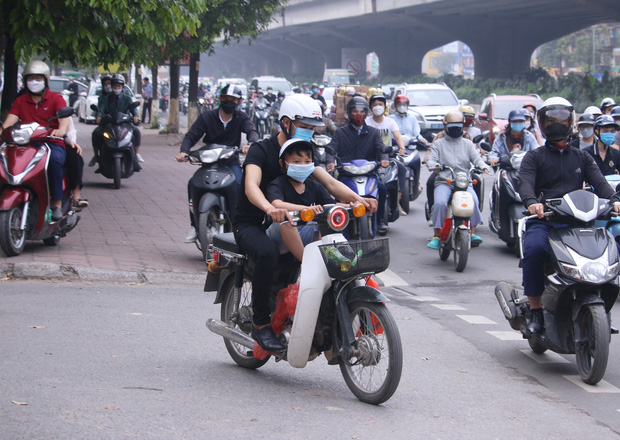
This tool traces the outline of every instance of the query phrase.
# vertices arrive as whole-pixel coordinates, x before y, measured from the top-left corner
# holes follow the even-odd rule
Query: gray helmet
[[[580,116],[580,117],[577,124],[578,126],[586,124],[590,125],[594,125],[594,124],[596,120],[596,116],[590,113],[585,113]]]
[[[114,74],[111,80],[111,85],[118,84],[124,85],[125,83],[125,79],[122,74],[118,73]]]
[[[33,60],[28,63],[24,69],[22,73],[22,77],[25,83],[27,75],[44,75],[45,79],[46,86],[50,77],[50,70],[47,64],[42,61],[38,60]]]

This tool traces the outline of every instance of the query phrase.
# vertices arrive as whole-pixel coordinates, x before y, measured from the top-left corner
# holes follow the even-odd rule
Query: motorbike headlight
[[[348,165],[343,167],[343,170],[350,174],[358,175],[362,175],[367,174],[374,170],[376,166],[377,165],[370,163],[372,164],[368,164],[361,166]]]
[[[560,264],[562,271],[568,276],[576,280],[589,282],[595,284],[601,284],[609,281],[618,276],[619,268],[618,262],[612,265],[608,265],[600,259],[593,261],[589,261],[581,266],[575,266],[564,263]]]
[[[469,184],[469,180],[468,176],[462,173],[459,173],[456,177],[455,182],[455,186],[458,188],[467,188]]]
[[[34,131],[39,125],[35,123],[31,124],[25,124],[11,130],[12,139],[15,144],[22,145],[27,145],[30,141],[30,137]]]
[[[204,150],[200,152],[200,158],[201,162],[206,163],[213,163],[217,161],[222,151],[222,148],[216,148],[214,149]]]
[[[326,137],[321,136],[320,137],[316,137],[312,138],[312,142],[316,145],[321,147],[325,147],[326,146],[330,143],[331,139],[329,137],[325,136]]]

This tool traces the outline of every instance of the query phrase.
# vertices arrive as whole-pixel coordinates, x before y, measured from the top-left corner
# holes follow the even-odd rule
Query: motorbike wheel
[[[595,385],[603,378],[608,361],[610,337],[611,335],[608,319],[603,304],[591,304],[583,308],[578,318],[578,323],[580,331],[580,339],[576,348],[576,352],[577,368],[582,379],[586,384]]]
[[[339,365],[345,382],[354,395],[363,402],[377,405],[386,401],[393,395],[397,388],[401,378],[403,357],[400,335],[394,319],[385,305],[381,303],[355,302],[349,305],[353,333],[356,338],[353,349],[354,353],[351,359],[340,358]]]
[[[455,230],[455,247],[454,258],[456,270],[458,272],[463,272],[467,264],[468,256],[471,243],[470,232],[460,229]]]
[[[114,160],[114,172],[113,176],[114,188],[118,190],[121,186],[122,163],[122,162],[120,157],[115,157]]]
[[[410,208],[410,202],[409,185],[408,183],[404,185],[404,190],[401,196],[400,203],[400,205],[405,213],[409,214]]]
[[[213,236],[220,232],[219,229],[219,209],[214,207],[206,212],[200,213],[198,221],[198,238],[200,242],[200,247],[202,251],[204,260],[206,262],[213,257],[213,252],[210,246],[213,242]]]
[[[372,217],[368,215],[361,217],[359,222],[360,230],[360,240],[369,240],[373,238]]]
[[[451,250],[452,250],[451,241],[451,237],[448,237],[445,242],[440,242],[439,254],[440,258],[441,261],[445,261],[449,258]]]
[[[0,212],[0,247],[6,256],[16,256],[22,253],[25,246],[26,231],[20,229],[23,212],[21,206],[16,206],[7,211]]]
[[[232,277],[225,288],[221,309],[221,320],[226,323],[242,331],[247,334],[251,334],[252,322],[252,308],[251,303],[252,291],[251,280],[244,275],[243,285],[241,289],[238,308],[234,304],[234,283]],[[269,360],[270,356],[260,360],[254,357],[247,347],[236,343],[227,339],[224,339],[225,346],[229,354],[235,363],[242,367],[250,369],[256,369],[261,367]]]
[[[533,337],[529,339],[528,338],[528,343],[532,351],[537,354],[541,354],[548,350],[548,349],[538,342],[537,337]]]

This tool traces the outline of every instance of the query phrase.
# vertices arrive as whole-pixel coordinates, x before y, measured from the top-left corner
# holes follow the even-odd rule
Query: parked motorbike
[[[388,300],[379,290],[368,285],[369,275],[383,271],[389,266],[389,239],[348,242],[340,232],[346,228],[350,214],[363,215],[364,209],[325,205],[323,213],[315,215],[309,209],[292,214],[298,223],[314,220],[318,222],[323,234],[321,239],[305,246],[302,265],[289,253],[282,256],[275,275],[271,298],[272,312],[272,326],[286,348],[283,353],[265,353],[250,336],[252,325],[251,284],[253,265],[237,246],[232,233],[216,235],[214,239],[217,260],[210,264],[204,291],[217,289],[216,303],[221,304],[221,320],[207,319],[207,328],[224,337],[225,346],[233,360],[242,367],[253,369],[262,367],[273,355],[277,361],[286,360],[294,367],[301,368],[323,353],[329,365],[339,365],[346,384],[356,397],[366,403],[379,404],[388,400],[398,388],[402,369],[402,348],[399,332],[394,320],[385,304]],[[290,286],[299,279],[299,284]]]
[[[608,360],[611,335],[610,312],[617,299],[619,290],[618,278],[620,262],[616,243],[612,235],[605,228],[596,228],[595,219],[608,219],[612,214],[613,205],[607,200],[598,198],[596,194],[581,189],[569,193],[558,199],[550,199],[545,202],[545,216],[555,223],[566,225],[552,229],[549,234],[549,259],[545,264],[546,286],[541,298],[544,318],[543,334],[535,335],[528,333],[525,327],[525,317],[529,310],[528,298],[522,295],[522,291],[505,282],[499,283],[495,289],[495,294],[505,316],[513,329],[520,330],[534,352],[539,354],[549,350],[562,354],[575,354],[580,377],[586,383],[594,385],[603,378]],[[519,240],[522,249],[527,220],[537,219],[536,214],[522,218],[519,222]]]
[[[51,139],[63,139],[51,136],[52,130],[37,123],[29,123],[5,129],[2,134],[2,143],[0,147],[0,247],[7,256],[17,256],[23,252],[26,240],[42,240],[46,246],[56,246],[63,237],[76,226],[80,218],[71,208],[72,192],[69,188],[68,177],[63,176],[63,193],[62,204],[63,218],[59,221],[52,221],[47,169],[49,160],[50,147],[45,143]],[[70,107],[64,107],[58,113],[58,118],[70,117],[74,110]]]
[[[136,164],[135,148],[133,142],[133,116],[129,113],[116,112],[114,115],[103,115],[101,122],[103,129],[100,142],[101,148],[97,157],[100,173],[105,177],[113,180],[114,188],[118,190],[121,186],[121,179],[126,179],[132,176],[135,170]],[[135,102],[130,105],[129,112],[139,106],[140,102]],[[97,113],[98,109],[94,103],[90,108]]]
[[[259,135],[261,139],[265,137],[269,134],[271,129],[270,124],[270,117],[269,110],[270,104],[262,104],[258,105],[254,105],[254,124]]]
[[[519,192],[518,180],[521,163],[526,153],[520,150],[516,150],[507,155],[501,156],[498,163],[500,170],[496,175],[489,201],[490,208],[489,221],[489,227],[494,233],[498,234],[499,238],[506,243],[508,247],[514,248],[518,257],[520,257],[520,248],[518,245],[518,222],[524,216],[523,211],[523,204]]]
[[[236,207],[239,191],[235,176],[226,164],[228,160],[236,157],[239,153],[239,148],[235,146],[229,146],[210,144],[189,153],[189,162],[201,166],[195,173],[189,183],[192,205],[198,237],[196,244],[202,252],[205,263],[213,257],[212,247],[214,235],[232,231],[232,210]]]
[[[448,184],[454,183],[453,191],[444,222],[439,236],[440,242],[439,255],[442,262],[449,258],[451,251],[454,251],[454,259],[456,271],[461,273],[466,267],[471,246],[471,230],[470,219],[474,212],[474,203],[473,196],[467,192],[468,185],[476,183],[470,177],[471,173],[456,172],[450,167],[443,167],[452,172],[453,179],[447,181]]]

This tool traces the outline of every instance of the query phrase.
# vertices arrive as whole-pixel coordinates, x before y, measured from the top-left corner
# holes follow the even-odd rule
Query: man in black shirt
[[[183,139],[180,151],[175,158],[180,163],[186,161],[190,150],[202,137],[205,144],[217,144],[231,146],[239,146],[241,142],[241,132],[245,133],[249,143],[256,142],[259,137],[252,122],[246,113],[236,110],[243,96],[240,88],[232,84],[228,84],[222,88],[220,95],[220,107],[215,109],[201,113]],[[197,238],[196,224],[192,208],[192,200],[188,181],[188,195],[190,210],[191,229],[185,239],[185,243],[194,243]],[[241,176],[242,172],[238,156],[234,156],[226,165],[230,168],[239,184],[241,184]],[[249,149],[249,144],[241,148],[242,154],[246,154]]]
[[[607,115],[603,115],[596,119],[594,126],[595,143],[585,148],[584,151],[588,152],[593,157],[596,164],[597,164],[603,175],[607,175],[620,174],[620,151],[610,147],[614,142],[619,126],[612,116]]]

